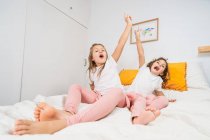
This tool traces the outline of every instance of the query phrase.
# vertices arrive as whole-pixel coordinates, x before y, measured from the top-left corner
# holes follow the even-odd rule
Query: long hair
[[[160,57],[158,58],[153,60],[147,64],[147,68],[148,66],[151,70],[151,66],[152,66],[154,62],[161,60],[165,61],[166,65],[165,70],[164,68],[163,74],[159,75],[162,79],[163,81],[163,85],[162,83],[163,87],[165,82],[166,83],[167,82],[169,73],[168,72],[168,64],[167,59],[163,58],[164,57]]]
[[[108,55],[106,50],[103,44],[97,43],[95,43],[91,46],[88,58],[89,65],[87,71],[89,71],[89,78],[92,82],[90,75],[92,74],[90,73],[95,73],[96,72],[96,68],[97,66],[95,62],[96,61],[91,60],[93,59],[93,50],[96,45],[99,45],[103,47],[106,53],[106,59],[108,59]],[[105,64],[102,66],[101,66],[97,75],[99,77],[100,77],[103,70],[105,66]]]

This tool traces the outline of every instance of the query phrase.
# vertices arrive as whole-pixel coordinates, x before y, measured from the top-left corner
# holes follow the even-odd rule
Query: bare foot
[[[39,103],[35,109],[34,114],[35,120],[38,121],[44,121],[57,120],[64,119],[69,116],[72,115],[71,113],[66,111],[60,110],[57,109],[51,106],[47,105],[48,104],[41,102],[43,103]]]
[[[32,134],[51,134],[60,130],[66,127],[67,127],[67,123],[66,120],[60,120],[48,121],[38,122],[26,120],[17,120],[15,124],[14,130],[12,132],[13,135],[17,135]]]
[[[143,113],[139,116],[133,118],[132,123],[135,124],[141,124],[146,125],[151,122],[155,120],[160,114],[160,111],[158,110],[155,109],[157,108],[147,107]]]

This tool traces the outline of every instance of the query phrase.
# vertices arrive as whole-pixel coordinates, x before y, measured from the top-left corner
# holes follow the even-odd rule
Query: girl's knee
[[[123,93],[123,98],[122,98],[117,106],[117,107],[124,108],[125,107],[130,108],[130,101],[127,96],[126,97]]]
[[[167,98],[165,96],[161,96],[163,97],[160,97],[161,102],[163,106],[163,108],[168,106],[169,102]]]

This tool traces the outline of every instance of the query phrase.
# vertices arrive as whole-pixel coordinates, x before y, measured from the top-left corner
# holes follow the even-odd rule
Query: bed
[[[176,98],[177,102],[168,104],[170,105],[166,108],[161,110],[161,115],[157,119],[146,126],[140,125],[132,125],[130,119],[130,113],[128,109],[116,108],[110,115],[105,118],[95,122],[91,122],[78,124],[68,127],[52,135],[32,135],[16,136],[10,135],[10,131],[12,128],[16,119],[28,119],[33,120],[33,111],[35,107],[37,102],[46,102],[56,107],[62,109],[65,99],[66,95],[61,95],[46,97],[39,94],[33,101],[27,100],[23,101],[10,106],[0,106],[0,140],[18,139],[22,140],[26,139],[35,140],[39,139],[40,140],[49,140],[47,139],[57,140],[61,139],[63,140],[76,139],[97,140],[101,139],[103,140],[130,139],[135,140],[139,139],[146,140],[164,140],[168,139],[173,140],[181,139],[186,140],[210,140],[210,88],[209,88],[200,71],[195,70],[199,68],[195,68],[191,73],[191,75],[189,71],[187,79],[188,81],[188,90],[183,92],[171,90],[164,90],[165,95],[169,98]],[[80,104],[80,109],[88,108],[88,104]]]

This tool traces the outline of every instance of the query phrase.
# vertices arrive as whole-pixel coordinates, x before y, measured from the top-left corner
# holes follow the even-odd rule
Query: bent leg
[[[110,91],[106,94],[104,95],[98,100],[94,103],[88,108],[74,115],[70,116],[67,120],[68,124],[70,125],[83,122],[89,122],[98,120],[106,116],[112,112],[119,103],[124,97],[123,93],[122,95],[122,90],[117,88],[112,88],[114,89],[110,89]]]
[[[98,96],[98,94],[96,94],[96,93],[92,91],[88,91],[87,89],[83,89],[80,85],[75,85],[77,84],[73,85],[69,88],[69,89],[67,98],[65,104],[64,109],[67,111],[72,113],[73,114],[77,113],[79,104],[82,102],[87,103],[94,103],[96,100]]]
[[[130,93],[122,94],[125,96],[123,100],[121,100],[117,107],[122,107],[120,108],[127,107],[129,110],[131,107],[131,105],[136,98],[137,98],[137,94],[133,92],[128,92]]]
[[[148,107],[150,107],[155,108],[159,110],[164,108],[168,106],[168,101],[167,97],[163,96],[158,96],[152,95],[156,97],[152,99],[154,100],[150,101],[150,103],[147,103]]]
[[[145,111],[146,105],[146,99],[144,97],[137,95],[136,99],[133,101],[133,104],[131,108],[132,118],[135,117],[139,116]]]
[[[98,94],[89,91],[85,89],[82,89],[81,86],[77,85],[72,85],[69,90],[69,92],[64,108],[66,110],[61,110],[57,109],[52,106],[48,105],[45,103],[41,103],[35,108],[34,115],[36,120],[39,121],[48,121],[53,120],[64,119],[71,115],[76,113],[77,111],[77,109],[81,101],[87,103],[91,103],[95,102],[97,97],[98,97]]]
[[[154,109],[149,109],[145,110],[146,106],[146,99],[144,98],[145,97],[139,96],[134,101],[133,105],[131,109],[132,115],[132,123],[135,124],[141,124],[145,125],[154,120],[156,120],[154,119],[159,115],[158,112]],[[156,115],[157,113],[157,116]]]
[[[117,107],[124,108],[125,107],[130,108],[130,101],[127,95],[125,94],[123,94],[123,96],[122,100],[118,103]]]

